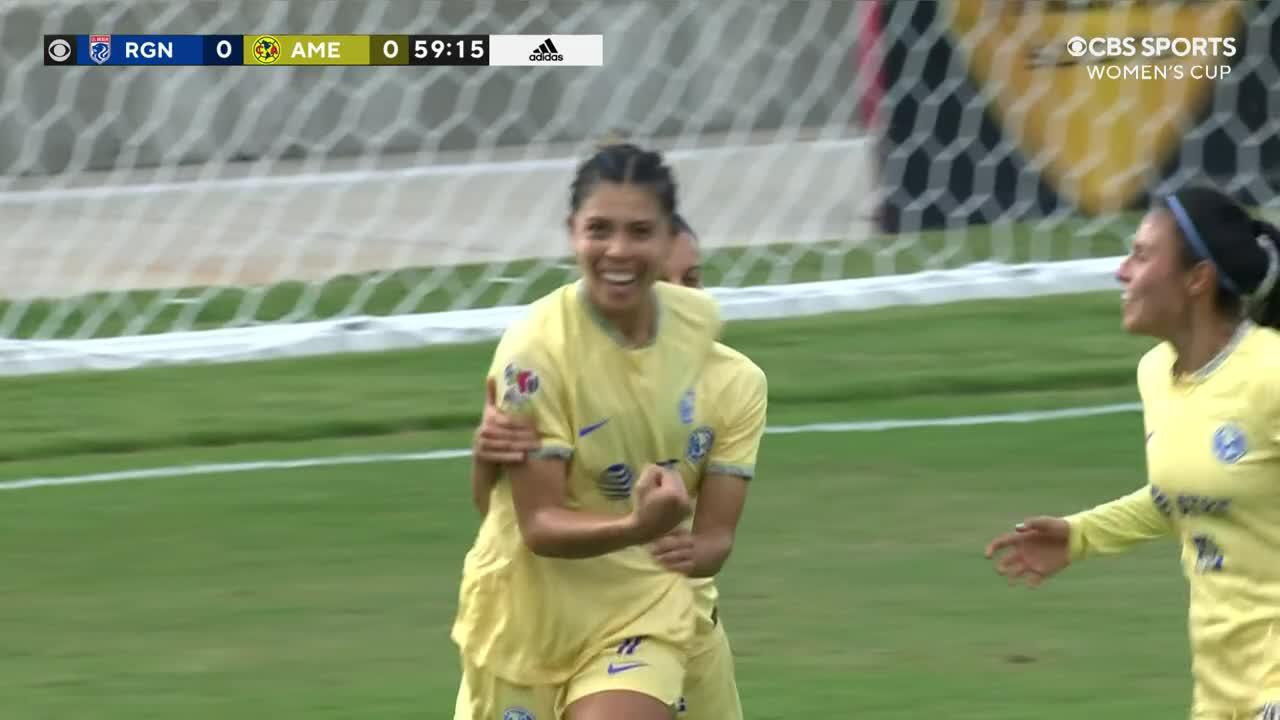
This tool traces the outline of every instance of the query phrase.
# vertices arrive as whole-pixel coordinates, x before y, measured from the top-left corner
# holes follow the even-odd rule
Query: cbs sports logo
[[[1068,56],[1085,61],[1091,60],[1104,62],[1122,58],[1141,58],[1151,60],[1174,58],[1232,58],[1237,52],[1235,37],[1172,37],[1164,36],[1090,37],[1074,36],[1067,41],[1065,47]]]

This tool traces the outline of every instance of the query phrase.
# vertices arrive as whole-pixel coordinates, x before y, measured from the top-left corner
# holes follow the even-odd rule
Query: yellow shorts
[[[716,622],[711,628],[700,627],[693,653],[689,659],[685,682],[684,694],[677,706],[679,720],[743,720],[743,712],[736,683],[734,662],[731,647],[722,624]]]
[[[508,682],[464,660],[462,678],[455,706],[454,720],[553,720],[562,716],[566,708],[583,697],[606,691],[630,691],[650,696],[674,708],[680,697],[685,674],[685,655],[680,649],[646,638],[630,638],[597,654],[563,685],[547,686],[524,686]]]

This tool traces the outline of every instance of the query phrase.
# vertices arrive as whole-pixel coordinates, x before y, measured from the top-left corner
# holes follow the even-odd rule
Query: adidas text
[[[529,57],[530,61],[550,61],[554,62],[563,61],[563,55],[561,54],[551,38],[547,38],[539,46],[534,49]]]

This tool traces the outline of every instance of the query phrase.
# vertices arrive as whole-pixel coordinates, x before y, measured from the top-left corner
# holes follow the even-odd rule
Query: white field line
[[[36,477],[0,483],[0,491],[57,486],[112,482],[141,479],[166,478],[317,467],[440,460],[462,458],[471,455],[468,448],[407,453],[382,453],[282,460],[270,460],[172,466],[55,477]],[[869,432],[917,428],[1029,423],[1115,414],[1138,411],[1141,406],[1135,403],[1125,403],[1053,410],[936,418],[875,420],[871,421],[840,422],[768,427],[765,434],[785,434]]]

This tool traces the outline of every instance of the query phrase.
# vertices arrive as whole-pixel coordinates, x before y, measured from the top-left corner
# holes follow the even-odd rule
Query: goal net
[[[914,303],[1107,288],[1134,210],[1162,186],[1206,176],[1254,203],[1269,203],[1277,181],[1277,8],[1266,4],[815,0],[589,3],[555,0],[509,3],[331,2],[19,0],[0,8],[5,60],[0,72],[0,374],[384,349],[494,337],[532,299],[575,276],[564,231],[568,184],[577,162],[604,138],[617,135],[664,150],[678,174],[681,208],[701,237],[709,280],[730,318],[773,317]],[[604,34],[603,67],[45,67],[42,35],[76,33],[186,34],[443,32],[486,34]],[[1077,57],[1067,41],[1074,38],[1232,36],[1235,55],[1127,57],[1096,44]],[[1155,78],[1131,74],[1138,65],[1165,69]]]

